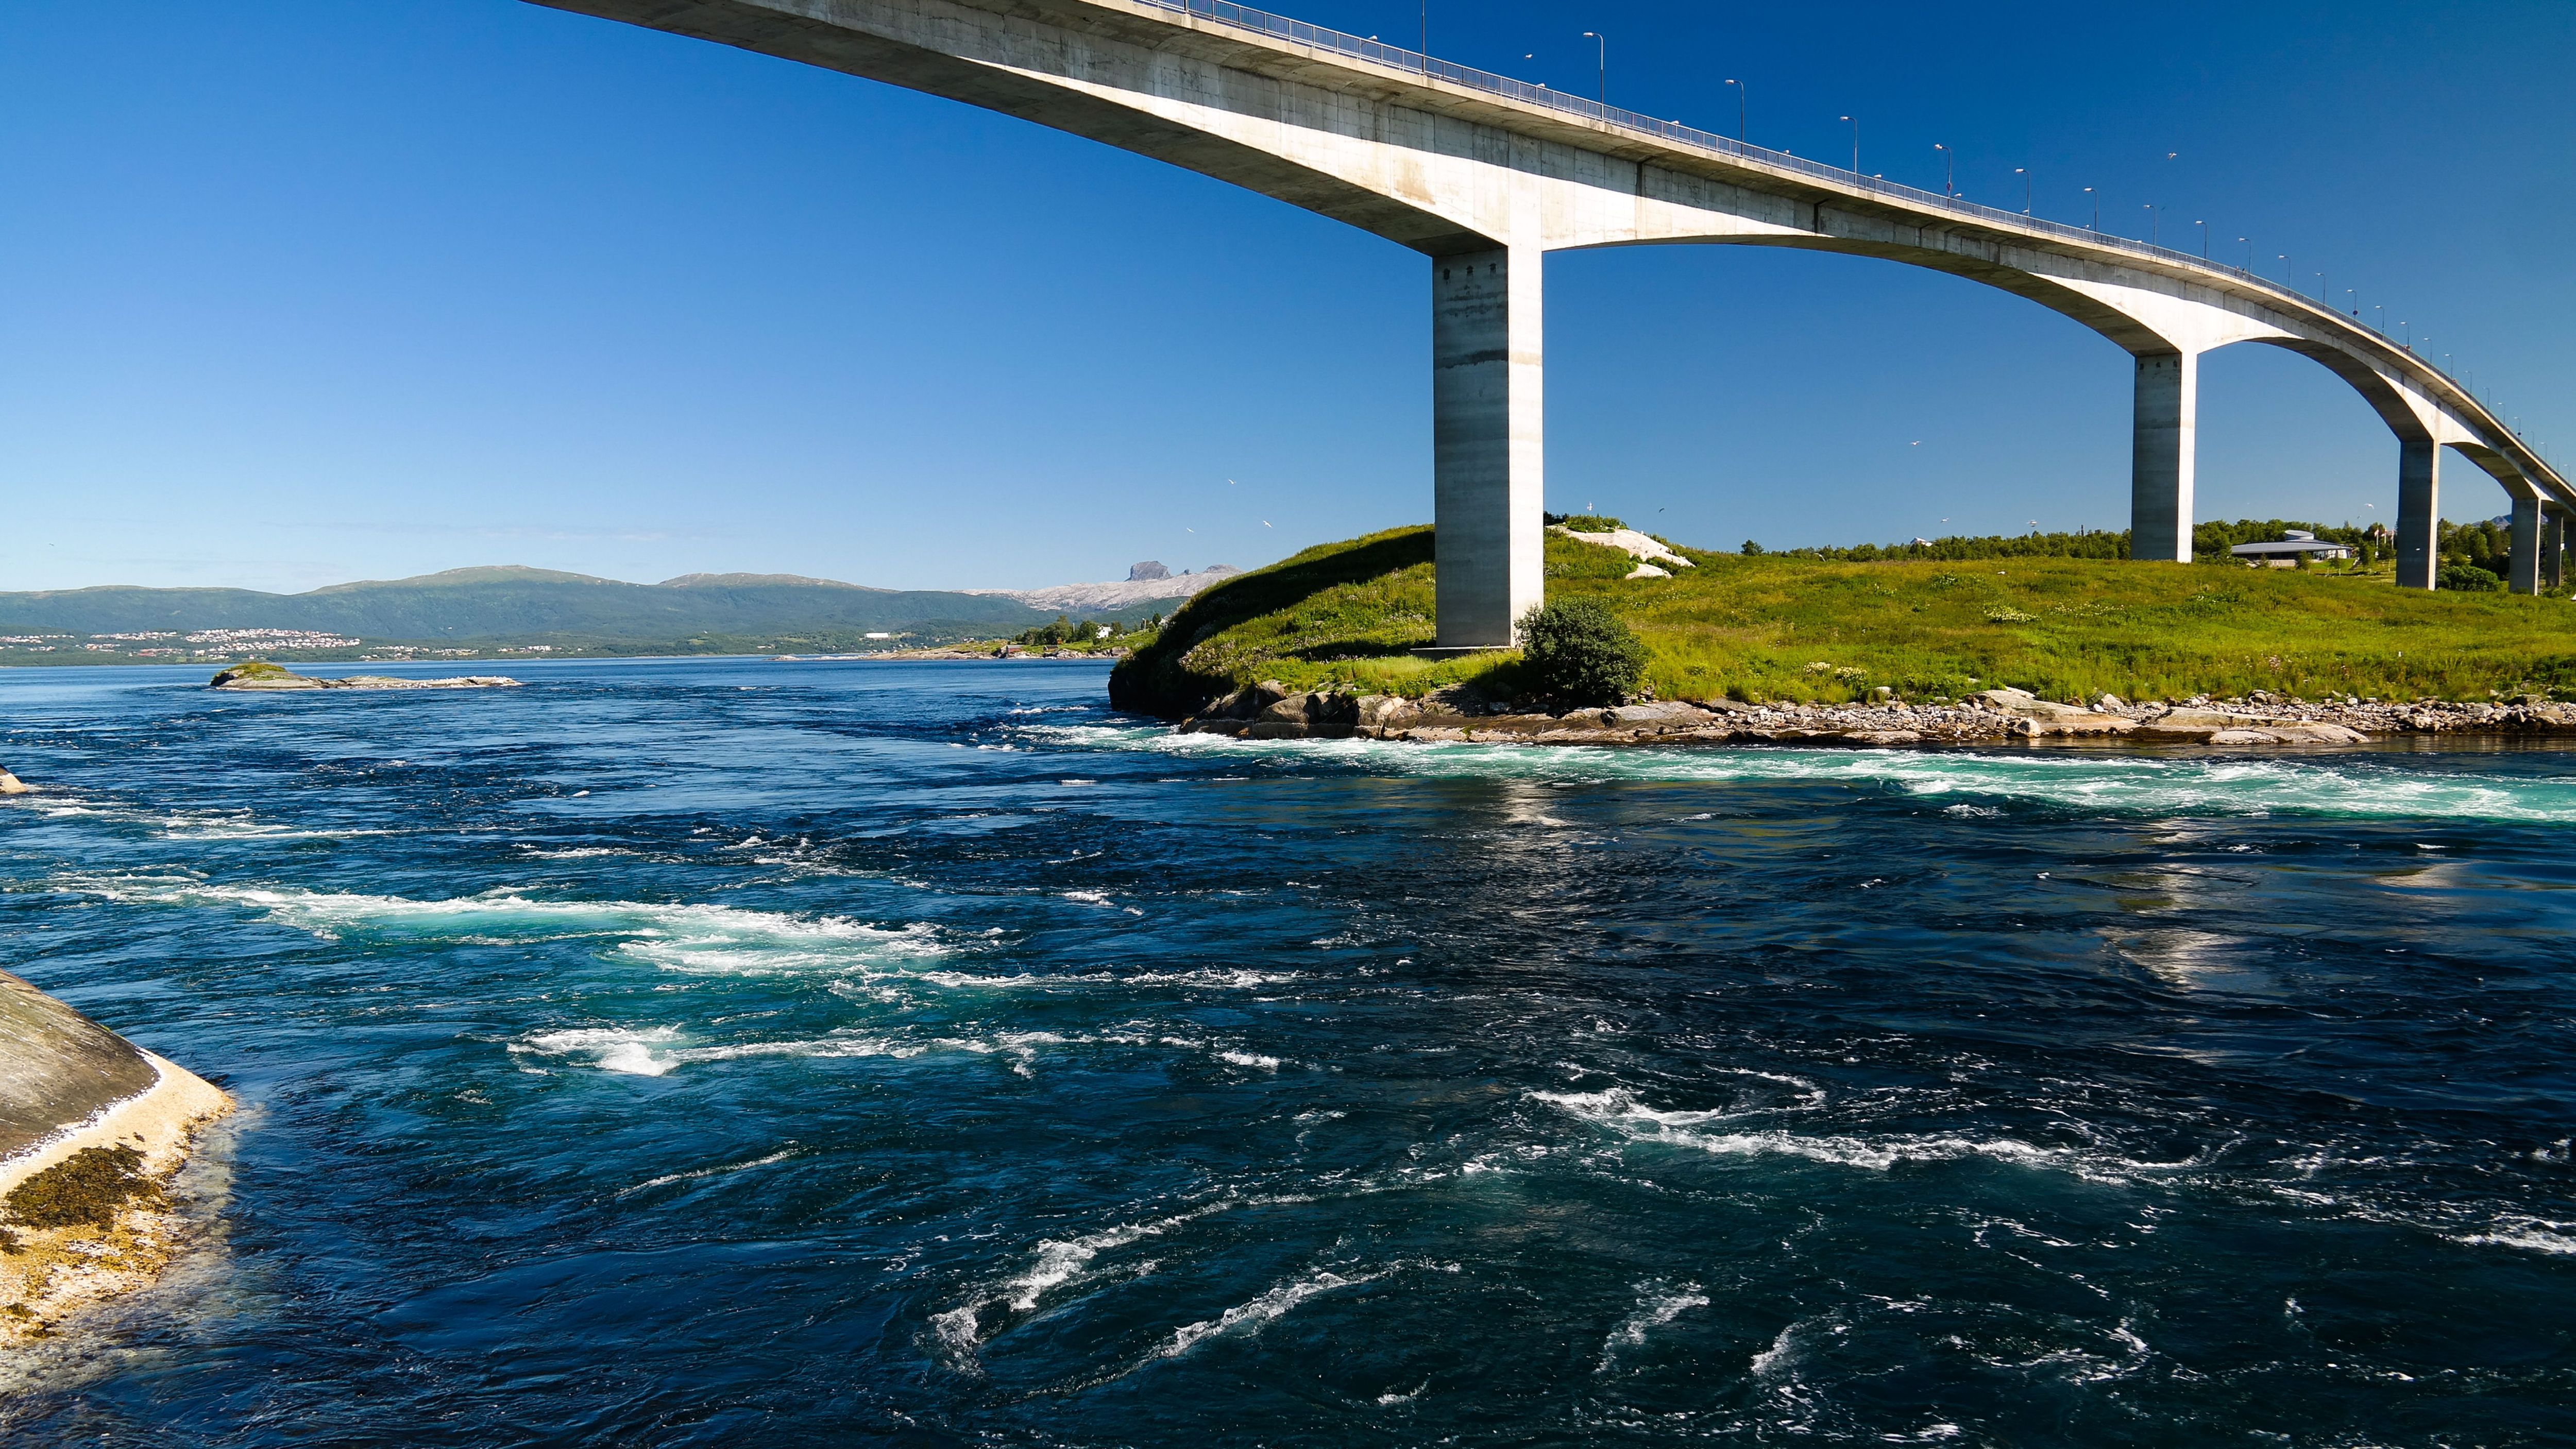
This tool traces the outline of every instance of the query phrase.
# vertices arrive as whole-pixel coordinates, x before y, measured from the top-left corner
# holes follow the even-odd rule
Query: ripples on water
[[[713,663],[540,665],[511,693],[323,698],[214,696],[168,670],[9,671],[6,760],[49,792],[0,804],[7,966],[234,1088],[247,1110],[191,1172],[205,1237],[168,1285],[0,1371],[0,1433],[28,1443],[1659,1444],[1677,1442],[2504,1444],[2576,1439],[2576,1204],[2569,1167],[2576,754],[2544,751],[2213,759],[1798,751],[1625,752],[1180,740],[1105,713],[1097,668]]]

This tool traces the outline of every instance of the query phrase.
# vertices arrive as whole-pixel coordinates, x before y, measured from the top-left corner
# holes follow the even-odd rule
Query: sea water
[[[2503,1445],[2576,1439],[2576,753],[2531,749],[2186,755],[1232,743],[1109,713],[1098,666],[718,661],[539,664],[516,691],[311,696],[209,693],[200,670],[28,669],[0,675],[1,760],[44,788],[0,804],[1,964],[233,1090],[243,1104],[182,1180],[192,1244],[167,1281],[0,1365],[0,1437],[27,1444],[1288,1445],[1799,1443]]]

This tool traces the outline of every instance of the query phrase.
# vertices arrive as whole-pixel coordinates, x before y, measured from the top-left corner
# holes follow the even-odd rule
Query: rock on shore
[[[1794,743],[1811,745],[2030,744],[2132,743],[2232,747],[2359,744],[2377,737],[2416,734],[2576,734],[2576,706],[2532,700],[2504,704],[2341,700],[2320,703],[2262,694],[2250,698],[2131,704],[2106,695],[2084,705],[2049,701],[2016,689],[1994,689],[1952,704],[1756,705],[1725,699],[1659,702],[1549,714],[1494,704],[1456,687],[1420,700],[1342,691],[1294,692],[1267,680],[1214,701],[1178,725],[1179,731],[1255,739],[1352,738],[1547,744],[1664,744]]]
[[[474,676],[421,679],[368,675],[322,678],[303,676],[266,661],[252,661],[222,670],[211,679],[210,688],[249,691],[347,690],[403,690],[520,687],[519,680],[497,676]]]
[[[65,1317],[88,1304],[147,1285],[169,1260],[184,1224],[168,1205],[164,1187],[185,1159],[197,1132],[233,1106],[227,1094],[167,1060],[138,1047],[14,976],[0,972],[0,1346],[48,1336]]]

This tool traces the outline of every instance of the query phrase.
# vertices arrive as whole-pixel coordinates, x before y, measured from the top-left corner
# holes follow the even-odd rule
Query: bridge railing
[[[2217,272],[2280,297],[2331,311],[2330,305],[2245,268],[2149,242],[2050,221],[1896,183],[1594,101],[1551,88],[1448,62],[1413,51],[1222,0],[1137,0],[1155,8],[1358,59],[1708,151],[1808,175],[1926,209]],[[2442,370],[2417,355],[2417,362],[2438,374]]]

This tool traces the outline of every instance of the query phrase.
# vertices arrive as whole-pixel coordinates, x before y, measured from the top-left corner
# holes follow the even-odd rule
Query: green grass
[[[1883,685],[1920,700],[2008,684],[2060,699],[2110,692],[2137,699],[2270,690],[2311,697],[2336,690],[2377,697],[2477,698],[2536,689],[2576,698],[2576,605],[2563,598],[2396,590],[2382,574],[2063,558],[1856,562],[1679,550],[1698,566],[1669,579],[1626,580],[1627,554],[1550,535],[1546,566],[1551,597],[1590,594],[1606,599],[1650,646],[1647,680],[1658,697],[1845,702]],[[1343,687],[1413,695],[1465,679],[1512,693],[1517,655],[1504,652],[1431,662],[1406,652],[1435,638],[1431,530],[1417,526],[1318,547],[1203,591],[1112,676],[1112,699],[1122,707],[1172,715],[1242,684],[1273,677],[1295,688]]]

